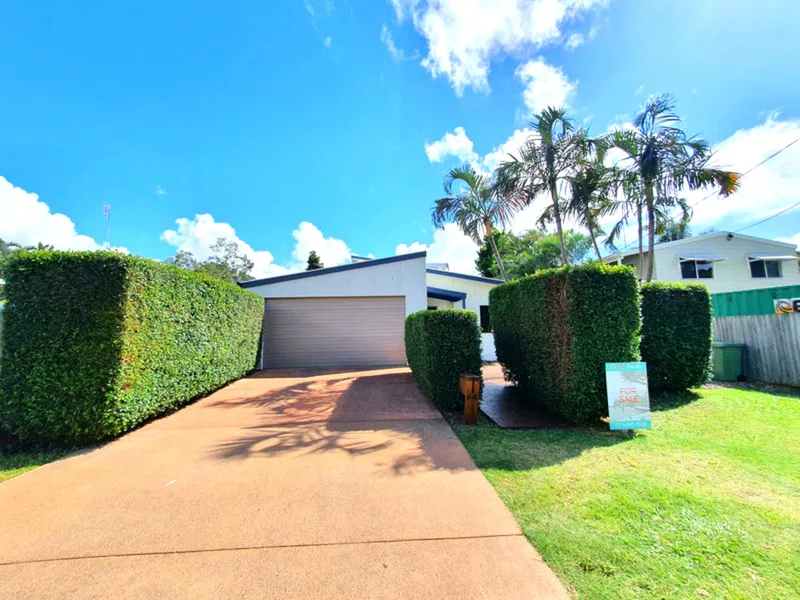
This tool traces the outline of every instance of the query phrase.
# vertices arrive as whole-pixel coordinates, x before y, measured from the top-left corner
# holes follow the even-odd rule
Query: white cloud
[[[510,160],[510,155],[519,156],[519,150],[525,142],[533,133],[529,128],[517,129],[505,142],[504,142],[485,155],[481,161],[481,166],[484,171],[491,173],[503,162]]]
[[[315,225],[306,221],[301,222],[292,234],[295,240],[291,263],[287,265],[276,264],[273,254],[267,250],[256,250],[237,235],[235,229],[228,223],[215,221],[211,214],[198,214],[192,219],[180,218],[176,220],[177,229],[164,231],[161,236],[162,240],[180,250],[192,252],[199,260],[207,260],[210,255],[210,246],[221,237],[236,242],[240,249],[254,264],[252,275],[257,278],[275,276],[304,269],[310,251],[315,250],[322,260],[326,267],[334,266],[350,262],[351,252],[344,241],[331,237],[325,237]]]
[[[189,251],[199,260],[207,260],[210,256],[210,246],[220,238],[225,238],[236,243],[241,251],[255,264],[251,273],[255,278],[272,276],[287,273],[288,269],[282,266],[275,264],[273,255],[267,250],[255,250],[248,244],[238,237],[235,230],[230,224],[223,222],[217,222],[211,214],[196,214],[194,219],[180,218],[176,220],[177,229],[164,231],[161,235],[161,240],[175,247],[176,251]]]
[[[427,250],[426,262],[448,262],[451,271],[463,273],[477,273],[475,262],[479,248],[469,237],[462,233],[455,224],[446,224],[443,229],[435,230],[433,244],[426,245],[416,241],[409,245],[399,244],[396,248],[397,255]]]
[[[166,190],[163,189],[160,185],[156,185],[155,194],[159,196],[162,196],[167,194]]]
[[[541,56],[519,66],[516,71],[516,75],[520,78],[525,87],[523,94],[524,103],[531,112],[536,113],[548,107],[556,107],[569,106],[571,99],[575,93],[578,82],[569,80],[562,70],[547,63]]]
[[[41,243],[51,245],[60,250],[93,250],[102,249],[102,245],[89,236],[77,233],[74,222],[64,214],[52,213],[50,207],[44,202],[40,200],[37,194],[28,192],[12,184],[0,175],[0,237],[7,242],[13,242],[26,246]],[[102,214],[98,206],[98,224]],[[125,248],[113,248],[118,251],[127,252]]]
[[[739,191],[727,198],[713,197],[704,201],[695,208],[692,223],[701,226],[713,225],[726,216],[746,224],[774,214],[798,201],[797,191],[800,187],[800,170],[796,167],[800,161],[800,144],[796,144],[741,178]],[[751,128],[739,130],[712,148],[715,152],[714,164],[741,173],[753,167],[800,136],[800,119],[781,120],[779,113],[771,113],[764,122]],[[697,191],[686,195],[692,205],[707,196],[709,192]],[[800,208],[786,213],[780,218],[791,218]]]
[[[292,234],[296,241],[292,256],[296,262],[293,270],[299,270],[297,265],[304,267],[310,251],[314,250],[320,257],[324,265],[328,267],[344,264],[349,262],[352,253],[345,242],[339,239],[331,237],[325,237],[318,227],[304,220]]]
[[[418,58],[419,56],[416,51],[411,55],[406,54],[404,50],[397,47],[392,35],[385,22],[382,26],[380,37],[381,42],[386,46],[393,60],[397,62],[407,60],[413,60]]]
[[[327,47],[330,48],[332,44],[332,38],[329,36],[323,40],[323,44]]]
[[[516,130],[507,140],[482,157],[474,149],[474,145],[467,135],[463,127],[458,126],[454,129],[453,133],[447,133],[439,140],[431,144],[425,144],[425,150],[430,162],[443,162],[449,157],[453,157],[461,163],[468,163],[481,172],[491,174],[501,162],[508,160],[510,155],[518,155],[518,150],[533,132],[528,128]]]
[[[400,23],[410,16],[416,30],[428,41],[428,53],[421,63],[434,77],[445,76],[459,96],[468,86],[477,91],[489,92],[488,75],[492,61],[510,55],[519,55],[562,40],[560,26],[586,11],[606,4],[608,0],[497,0],[490,2],[474,0],[391,0]],[[590,38],[597,33],[589,32]]]
[[[456,127],[452,133],[445,133],[441,139],[429,144],[425,143],[425,152],[430,162],[442,162],[446,157],[451,156],[457,157],[462,162],[472,163],[478,160],[478,156],[473,149],[473,142],[467,137],[463,127]]]
[[[569,35],[566,39],[565,44],[565,48],[568,50],[573,50],[575,49],[584,43],[584,36],[580,33],[574,33]]]
[[[775,238],[779,241],[793,244],[796,246],[800,246],[800,232],[799,232],[790,237],[783,237]]]

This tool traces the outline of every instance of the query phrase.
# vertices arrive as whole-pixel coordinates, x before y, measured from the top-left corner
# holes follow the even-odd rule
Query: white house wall
[[[431,287],[467,293],[464,308],[480,314],[479,306],[489,304],[489,291],[497,286],[493,284],[444,275],[427,273],[427,285]],[[482,358],[486,361],[496,361],[496,354],[493,333],[482,333]],[[452,308],[461,308],[461,301],[452,303]],[[429,300],[430,305],[434,305],[430,298]]]
[[[461,302],[459,301],[455,303],[445,300],[434,298],[427,298],[427,307],[434,307],[438,310],[441,310],[457,308],[461,308]]]
[[[350,297],[373,296],[403,296],[405,300],[405,311],[407,315],[427,308],[426,274],[425,257],[411,259],[295,279],[251,287],[246,289],[267,298]]]
[[[800,284],[800,272],[797,261],[782,261],[782,278],[755,278],[751,277],[747,255],[758,254],[790,255],[795,253],[790,246],[740,237],[734,235],[731,241],[724,235],[705,238],[672,247],[660,248],[656,245],[655,252],[657,274],[654,279],[665,281],[671,281],[701,283],[707,285],[711,293],[716,293]],[[727,259],[714,263],[713,279],[682,279],[678,257],[683,254],[716,254]]]
[[[800,284],[800,271],[796,261],[782,261],[782,278],[752,278],[747,256],[756,254],[793,255],[796,249],[790,245],[733,234],[733,239],[728,240],[726,235],[715,235],[689,238],[683,243],[665,246],[657,245],[655,249],[655,266],[653,280],[692,283],[700,283],[708,286],[711,293],[716,293],[793,285]],[[679,256],[694,255],[716,255],[727,259],[714,262],[713,279],[683,279],[681,275]],[[638,270],[638,253],[622,258],[622,264],[632,266]],[[645,252],[645,266],[647,263],[647,252]]]

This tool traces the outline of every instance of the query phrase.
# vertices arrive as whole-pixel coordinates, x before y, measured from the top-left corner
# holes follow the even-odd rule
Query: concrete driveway
[[[514,520],[443,419],[422,396],[406,368],[352,372],[272,371],[245,378],[186,408],[97,449],[53,463],[0,485],[0,598],[334,598],[568,598],[564,588],[524,538]]]

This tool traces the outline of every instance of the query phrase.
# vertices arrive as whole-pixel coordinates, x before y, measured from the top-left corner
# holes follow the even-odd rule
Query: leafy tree
[[[180,251],[174,256],[167,260],[168,263],[190,270],[205,273],[213,277],[232,283],[247,281],[253,279],[250,273],[255,265],[240,249],[236,242],[220,237],[215,243],[210,246],[211,255],[207,261],[200,261],[189,251]]]
[[[179,250],[173,257],[169,258],[166,262],[188,270],[195,271],[201,263],[197,260],[193,254],[189,251]]]
[[[681,220],[665,220],[662,224],[658,231],[658,238],[657,243],[663,243],[675,241],[693,236],[689,229],[689,223],[691,219],[691,215],[688,211],[683,213]]]
[[[549,194],[551,203],[550,210],[555,224],[561,252],[561,259],[564,264],[569,264],[569,254],[565,243],[559,187],[565,184],[569,175],[573,172],[579,150],[572,121],[566,117],[566,109],[549,107],[538,114],[530,124],[534,132],[517,152],[518,156],[511,155],[510,160],[502,163],[497,170],[497,184],[501,195],[515,198],[521,205],[529,205],[539,194]]]
[[[516,210],[521,207],[514,198],[504,197],[498,194],[492,178],[480,174],[471,166],[465,165],[450,170],[445,177],[444,189],[447,196],[436,201],[432,213],[432,222],[436,228],[443,228],[446,223],[455,223],[468,236],[478,244],[482,243],[484,237],[488,240],[495,258],[500,275],[503,279],[507,279],[506,271],[496,245],[494,237],[496,226],[504,227]]]
[[[309,271],[324,268],[324,265],[321,260],[316,251],[312,250],[309,254],[307,261],[306,271]]]
[[[559,267],[564,265],[561,253],[561,246],[557,234],[535,228],[519,236],[509,232],[497,232],[496,237],[497,246],[510,278],[518,278],[543,269]],[[592,244],[590,237],[567,229],[564,233],[564,239],[570,263],[578,263],[583,261],[591,250]],[[487,240],[479,251],[476,265],[482,276],[497,277],[496,264],[491,260],[492,253]]]
[[[610,143],[628,156],[622,161],[628,163],[625,168],[627,174],[635,178],[643,194],[643,208],[647,218],[648,246],[649,250],[645,272],[646,281],[651,281],[654,268],[654,255],[653,248],[657,231],[656,217],[659,206],[666,207],[668,198],[675,202],[675,195],[683,189],[704,189],[718,187],[721,195],[727,196],[738,189],[738,174],[709,166],[712,155],[708,143],[700,138],[689,138],[678,126],[681,120],[674,111],[674,99],[667,94],[648,100],[634,120],[634,129],[616,131],[610,138]]]
[[[501,277],[497,261],[495,257],[494,252],[489,240],[485,237],[482,245],[478,252],[475,264],[478,271],[483,277],[497,278]],[[511,232],[497,231],[494,234],[494,240],[504,265],[515,258],[518,252],[517,247],[520,241],[518,237]]]
[[[568,229],[563,232],[561,240],[557,234],[538,230],[529,231],[521,239],[520,252],[510,266],[509,270],[512,277],[517,278],[532,274],[540,270],[559,267],[568,264],[575,264],[584,261],[592,246],[591,238],[584,234]],[[565,249],[567,254],[567,261],[565,264],[562,253]]]

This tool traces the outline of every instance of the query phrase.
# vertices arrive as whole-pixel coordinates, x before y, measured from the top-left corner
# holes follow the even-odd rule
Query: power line
[[[737,233],[756,226],[761,224],[786,212],[800,205],[800,200],[794,204],[762,220],[732,232],[733,233]]]
[[[757,168],[763,165],[783,152],[796,143],[800,142],[800,137],[787,144],[783,147],[764,159],[760,162],[739,175],[739,179],[750,173]],[[737,233],[760,224],[784,213],[799,205],[799,202],[763,220],[731,233]],[[701,203],[709,199],[714,196],[719,195],[718,192],[712,192],[688,208],[693,209]],[[625,246],[615,253],[616,254],[623,252],[635,244],[638,244],[638,237],[637,240]],[[667,216],[665,221],[673,221],[678,217],[676,216]]]

